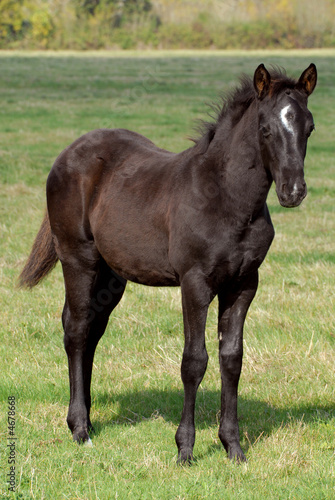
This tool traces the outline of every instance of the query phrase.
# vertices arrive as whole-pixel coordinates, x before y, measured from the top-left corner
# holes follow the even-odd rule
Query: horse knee
[[[220,352],[220,363],[221,371],[227,375],[229,375],[232,377],[239,377],[241,371],[242,365],[242,360],[243,354],[241,350],[236,352],[229,352],[231,353],[224,352]]]
[[[87,345],[87,339],[88,329],[86,325],[78,323],[78,324],[67,325],[64,329],[64,346],[67,353],[73,350],[78,351],[82,351],[86,349]]]
[[[62,316],[62,321],[64,333],[64,343],[66,350],[72,346],[79,349],[83,348],[87,338],[89,330],[89,324],[86,318],[82,315],[77,314],[75,315],[65,303]]]
[[[184,384],[187,383],[192,383],[199,384],[204,376],[207,366],[208,360],[208,356],[207,352],[205,348],[198,351],[191,352],[186,350],[184,351],[181,369],[182,380]]]

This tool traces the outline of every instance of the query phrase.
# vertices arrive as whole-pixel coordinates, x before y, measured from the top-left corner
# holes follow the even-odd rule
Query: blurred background
[[[327,0],[178,0],[0,0],[0,49],[9,49],[137,49],[275,49],[335,47],[335,0]]]

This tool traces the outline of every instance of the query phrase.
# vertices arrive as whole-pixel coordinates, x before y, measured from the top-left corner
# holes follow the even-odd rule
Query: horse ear
[[[268,93],[270,88],[271,78],[270,74],[269,73],[265,67],[264,64],[260,64],[257,68],[254,75],[254,86],[257,93],[259,99],[263,99]]]
[[[313,92],[317,82],[317,71],[316,66],[312,63],[302,74],[300,77],[296,87],[297,89],[302,91],[306,93],[308,97],[312,92]]]

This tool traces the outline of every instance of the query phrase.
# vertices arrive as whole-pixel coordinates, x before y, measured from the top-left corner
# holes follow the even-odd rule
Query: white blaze
[[[287,118],[287,114],[289,110],[290,106],[291,105],[287,105],[281,110],[280,115],[281,121],[284,127],[288,132],[293,133],[294,133],[294,130],[292,124]]]

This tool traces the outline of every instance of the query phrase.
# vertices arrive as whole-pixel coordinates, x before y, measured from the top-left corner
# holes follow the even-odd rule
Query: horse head
[[[262,157],[265,166],[269,171],[276,185],[276,191],[280,204],[285,207],[295,207],[299,205],[307,194],[306,184],[304,178],[304,160],[306,152],[308,138],[314,129],[313,117],[307,106],[307,99],[314,89],[317,81],[317,73],[315,65],[311,64],[302,74],[297,82],[287,79],[277,79],[269,73],[262,63],[256,70],[254,76],[254,86],[258,99],[258,125],[259,139]]]

